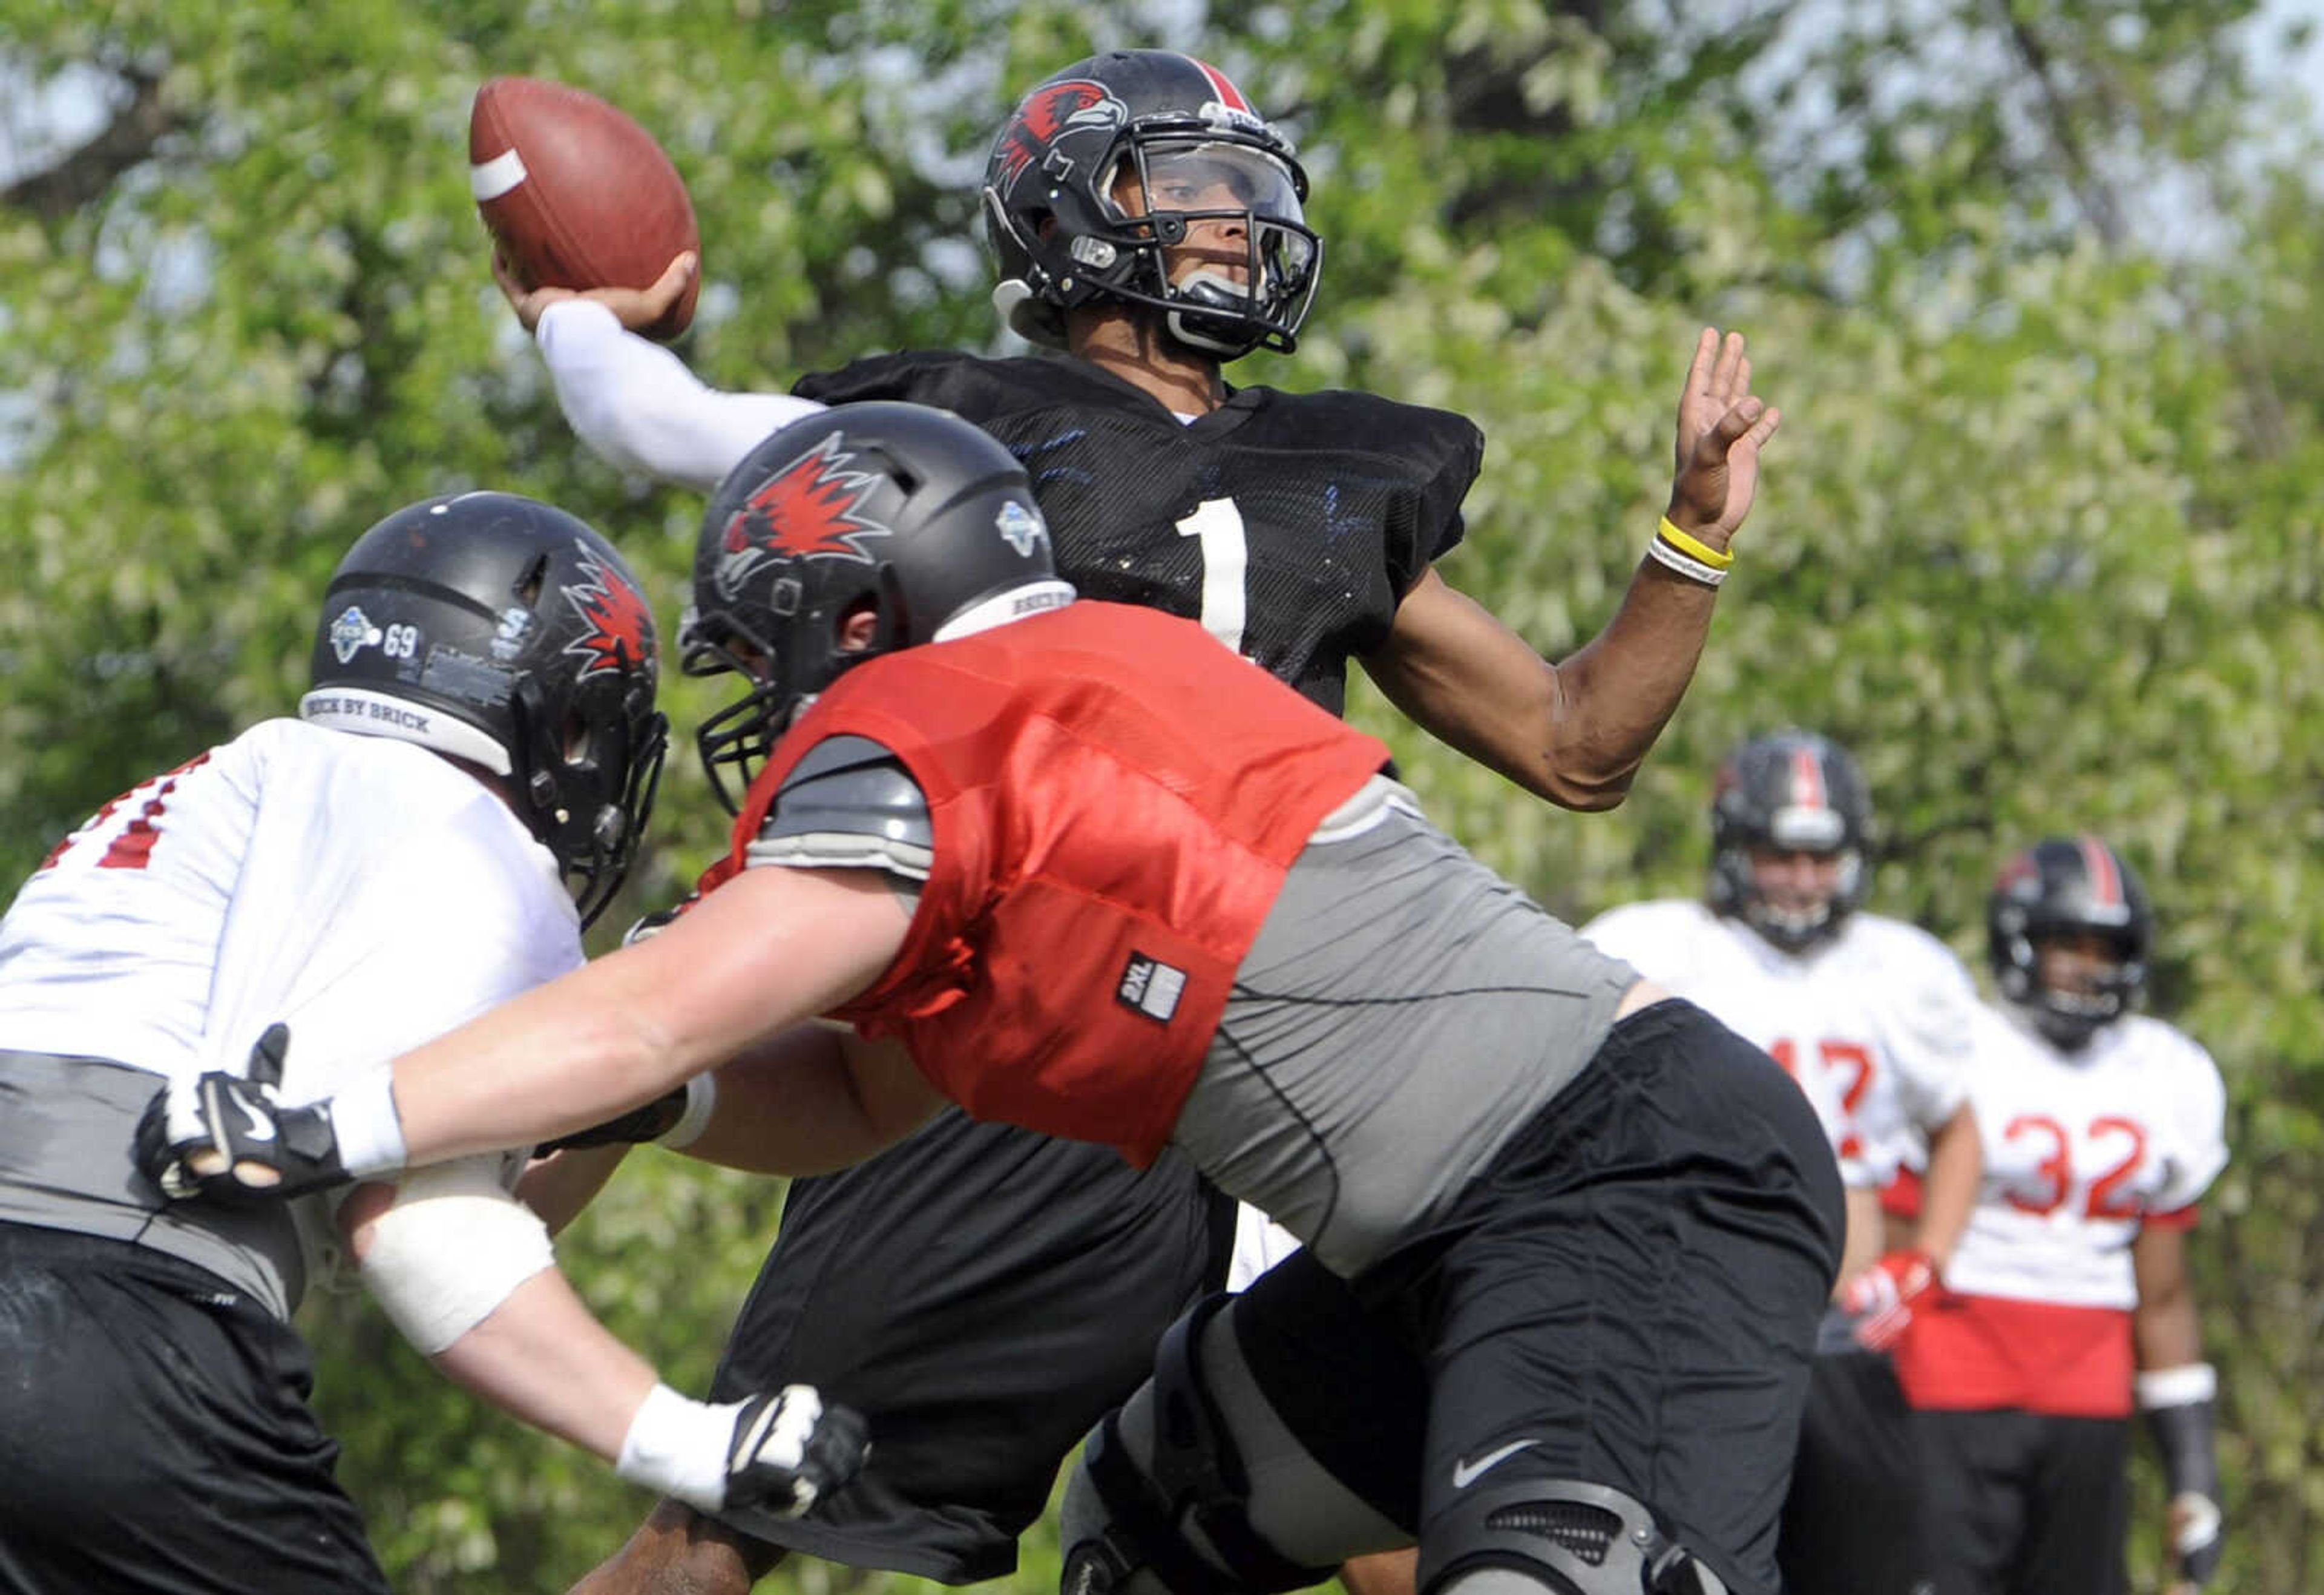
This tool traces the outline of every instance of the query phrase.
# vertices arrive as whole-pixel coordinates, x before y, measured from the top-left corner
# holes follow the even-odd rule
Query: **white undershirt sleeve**
[[[558,401],[569,424],[590,449],[615,467],[709,493],[752,447],[777,429],[824,408],[816,401],[779,393],[728,392],[707,387],[669,350],[626,331],[605,306],[578,299],[552,303],[539,320],[536,336],[550,373]]]

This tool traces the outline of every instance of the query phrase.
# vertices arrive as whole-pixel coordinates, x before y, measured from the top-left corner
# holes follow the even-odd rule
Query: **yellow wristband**
[[[1656,534],[1682,552],[1717,569],[1725,570],[1734,563],[1734,554],[1729,550],[1715,549],[1698,539],[1676,527],[1666,515],[1661,519]]]

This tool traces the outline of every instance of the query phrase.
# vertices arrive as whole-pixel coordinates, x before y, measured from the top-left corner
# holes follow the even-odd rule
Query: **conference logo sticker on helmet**
[[[1024,173],[1045,158],[1060,136],[1096,129],[1111,132],[1127,124],[1128,107],[1102,83],[1074,78],[1042,86],[1029,94],[1003,132],[993,154],[991,184],[1004,194],[1011,191]]]
[[[351,605],[335,619],[327,634],[327,640],[340,664],[347,665],[363,648],[380,644],[385,636],[383,631],[374,624],[359,606]]]
[[[503,610],[490,649],[494,659],[504,661],[514,659],[522,652],[532,625],[533,616],[528,608],[513,605]]]
[[[835,432],[779,469],[745,500],[724,527],[714,578],[719,593],[730,599],[740,598],[753,575],[765,565],[808,558],[835,558],[867,564],[876,563],[863,540],[893,535],[890,528],[861,513],[862,502],[880,479],[875,474],[852,469],[854,455],[846,449],[844,433]]]
[[[1041,518],[1020,503],[1011,499],[1003,504],[996,518],[996,529],[1003,539],[1021,557],[1030,558],[1045,530]]]
[[[576,678],[584,680],[606,672],[633,669],[651,659],[652,623],[644,596],[620,576],[608,570],[584,545],[577,545],[579,567],[585,580],[560,589],[581,622],[583,630],[563,651],[585,661]]]

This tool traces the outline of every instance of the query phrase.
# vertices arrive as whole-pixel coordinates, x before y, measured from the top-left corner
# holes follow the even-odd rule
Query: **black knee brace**
[[[1249,1524],[1249,1483],[1227,1424],[1201,1373],[1200,1343],[1206,1324],[1233,1299],[1221,1295],[1200,1304],[1168,1329],[1158,1347],[1152,1391],[1156,1453],[1145,1468],[1120,1440],[1116,1417],[1109,1415],[1085,1445],[1081,1466],[1111,1519],[1103,1535],[1065,1548],[1065,1595],[1106,1595],[1143,1568],[1177,1595],[1271,1595],[1319,1583],[1335,1570],[1304,1567],[1282,1556]],[[1200,1544],[1189,1541],[1187,1529],[1199,1533]]]
[[[1711,1570],[1666,1533],[1650,1507],[1617,1489],[1577,1480],[1517,1480],[1468,1491],[1429,1524],[1416,1579],[1421,1595],[1444,1595],[1471,1572],[1499,1567],[1536,1581],[1554,1595],[1727,1595],[1727,1586]]]

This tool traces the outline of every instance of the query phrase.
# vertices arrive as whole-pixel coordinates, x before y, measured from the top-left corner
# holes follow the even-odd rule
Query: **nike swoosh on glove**
[[[287,1026],[271,1025],[253,1049],[245,1076],[215,1071],[166,1084],[149,1103],[135,1131],[138,1166],[173,1201],[198,1196],[243,1207],[270,1204],[349,1181],[327,1108],[320,1103],[289,1109],[280,1102],[279,1091],[289,1039]]]
[[[1839,1297],[1839,1306],[1854,1320],[1852,1333],[1858,1346],[1878,1352],[1891,1349],[1908,1329],[1918,1304],[1942,1286],[1935,1264],[1927,1253],[1915,1249],[1889,1252],[1846,1283]]]

